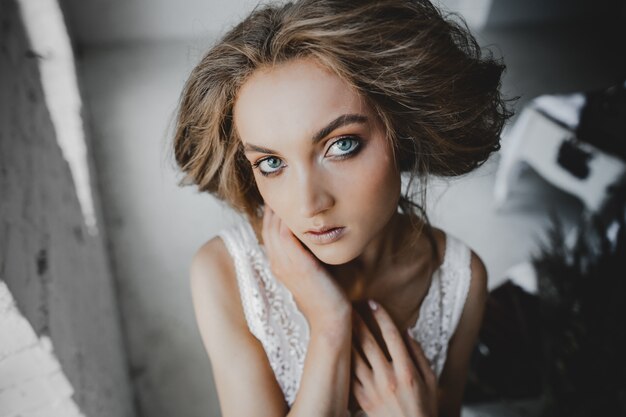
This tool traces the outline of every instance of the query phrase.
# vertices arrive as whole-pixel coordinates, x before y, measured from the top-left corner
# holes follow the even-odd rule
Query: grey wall
[[[82,45],[120,44],[128,42],[169,40],[178,39],[197,39],[220,32],[225,26],[234,24],[257,4],[259,0],[187,0],[181,1],[159,0],[60,0],[67,18],[70,31],[76,41]]]
[[[20,309],[39,335],[48,335],[51,339],[57,356],[75,391],[74,399],[87,417],[134,417],[132,398],[111,275],[102,237],[87,235],[69,169],[57,144],[53,126],[44,100],[36,58],[30,51],[15,0],[0,0],[0,279],[5,280]]]
[[[219,409],[208,360],[196,327],[189,288],[189,266],[193,253],[218,230],[233,221],[234,217],[208,194],[200,194],[192,187],[178,188],[179,176],[171,158],[171,135],[168,130],[184,80],[198,57],[199,49],[186,43],[143,44],[112,48],[93,48],[85,52],[81,67],[94,138],[94,149],[111,252],[119,285],[118,295],[127,339],[133,379],[141,417],[198,417],[219,416]]]
[[[591,21],[609,20],[619,16],[625,3],[621,0],[493,0],[487,19],[487,26],[494,27],[505,27],[535,25],[573,21],[585,21],[588,25]]]
[[[259,3],[271,2],[271,0],[186,0],[182,1],[160,0],[61,0],[67,19],[70,31],[78,45],[89,46],[108,44],[121,44],[131,42],[191,39],[199,39],[214,36],[237,22]],[[604,17],[619,15],[624,3],[620,0],[431,0],[447,9],[461,13],[471,26],[480,26],[486,22],[488,26],[522,25]]]
[[[214,37],[236,23],[259,3],[276,2],[271,0],[188,0],[182,1],[160,0],[61,0],[70,32],[76,43],[84,47],[109,44],[120,44],[150,41],[203,39]],[[477,6],[475,0],[434,0],[452,10],[463,12],[474,12],[476,8],[488,8],[493,0],[481,0]],[[479,10],[478,15],[487,14],[488,10]]]

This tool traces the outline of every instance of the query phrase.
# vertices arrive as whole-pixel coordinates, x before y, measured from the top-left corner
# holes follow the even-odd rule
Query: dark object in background
[[[566,417],[626,416],[626,175],[609,188],[607,199],[601,210],[594,214],[582,214],[575,234],[569,237],[557,220],[549,234],[549,242],[533,260],[538,278],[538,295],[530,295],[509,281],[491,292],[477,346],[473,354],[464,403],[531,398],[541,399],[544,417]]]
[[[589,176],[590,170],[588,162],[592,158],[592,154],[578,147],[574,138],[570,138],[570,139],[563,141],[559,149],[557,160],[558,164],[568,171],[574,176],[580,179],[585,179]]]
[[[558,155],[558,164],[579,179],[586,179],[590,174],[589,162],[594,155],[579,145],[587,143],[604,152],[620,158],[626,162],[626,81],[622,84],[610,87],[604,90],[585,93],[585,103],[580,112],[578,124],[571,138],[561,144]],[[541,113],[556,123],[561,125],[569,130],[570,128],[555,118],[546,113]]]
[[[605,90],[586,93],[586,102],[581,112],[576,134],[578,139],[593,145],[601,150],[615,155],[626,161],[626,82],[619,85],[613,86]]]
[[[626,176],[612,186],[606,203],[599,213],[588,218],[582,218],[572,244],[567,244],[562,227],[557,223],[551,232],[550,247],[544,247],[540,256],[533,260],[537,271],[543,333],[542,342],[545,355],[544,359],[543,380],[544,415],[557,417],[610,416],[626,416],[626,303],[624,299],[626,295]]]
[[[560,223],[555,219],[549,242],[533,260],[538,278],[539,294],[531,295],[509,281],[490,292],[483,324],[471,361],[464,402],[473,403],[538,398],[543,400],[543,415],[553,417],[626,416],[626,175],[608,188],[607,196],[598,212],[582,212],[576,232],[569,241]],[[579,144],[587,143],[626,161],[626,82],[601,91],[587,93],[574,138],[564,143],[559,151],[558,163],[578,178],[589,176],[588,156]]]
[[[464,403],[475,403],[523,399],[537,397],[541,394],[542,364],[539,299],[510,281],[507,281],[490,292],[487,302],[483,324],[478,339],[477,348],[473,353],[469,375],[464,398]]]

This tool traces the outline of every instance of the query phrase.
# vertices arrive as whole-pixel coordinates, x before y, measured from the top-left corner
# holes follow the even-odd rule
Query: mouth
[[[345,231],[345,227],[324,227],[324,228],[306,231],[305,234],[312,242],[319,244],[326,244],[331,243],[339,239],[343,235]]]

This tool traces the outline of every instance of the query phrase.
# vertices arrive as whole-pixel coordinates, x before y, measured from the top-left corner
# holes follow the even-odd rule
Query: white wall
[[[3,316],[0,332],[0,373],[11,373],[11,378],[4,374],[0,391],[0,416],[54,415],[51,409],[41,409],[55,400],[68,401],[73,387],[73,399],[85,415],[91,417],[134,417],[134,411],[113,281],[103,236],[90,234],[85,221],[70,168],[62,152],[57,135],[61,134],[51,119],[51,111],[45,98],[39,63],[55,57],[37,53],[38,49],[28,41],[16,0],[1,0],[0,8],[0,280],[5,282],[21,313],[29,322],[38,337],[50,340],[63,371],[55,369],[56,363],[50,357],[42,359],[37,370],[22,363],[46,354],[34,343],[36,339],[23,324],[7,327],[16,316],[4,302],[0,312]],[[70,403],[65,411],[77,413]],[[21,385],[26,373],[31,381]],[[65,408],[59,407],[56,412],[62,413]],[[85,163],[91,168],[90,159]],[[67,376],[69,385],[62,377]]]
[[[198,50],[186,43],[169,43],[130,45],[118,48],[94,48],[86,51],[81,65],[94,140],[94,148],[111,254],[118,283],[118,295],[125,331],[131,371],[141,417],[200,417],[219,416],[216,393],[211,382],[211,371],[195,324],[189,289],[189,265],[193,253],[219,229],[232,222],[233,217],[208,194],[199,194],[194,187],[177,187],[180,176],[171,159],[171,135],[168,131],[184,80],[197,58]]]

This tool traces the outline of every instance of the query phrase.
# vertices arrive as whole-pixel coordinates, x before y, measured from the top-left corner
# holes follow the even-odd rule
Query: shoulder
[[[216,236],[201,246],[193,256],[190,269],[190,287],[196,319],[208,350],[211,348],[209,333],[218,334],[237,328],[243,329],[247,327],[240,299],[234,264],[222,239]]]
[[[469,276],[464,275],[466,280],[463,292],[459,292],[463,302],[459,307],[463,306],[459,318],[453,337],[472,340],[476,337],[481,325],[487,299],[488,295],[488,277],[486,268],[483,261],[477,253],[466,245],[465,245],[469,254]]]
[[[235,271],[233,263],[230,259],[230,255],[223,240],[219,236],[215,236],[200,247],[193,256],[191,263],[190,276],[192,288],[202,285],[210,285],[212,281],[222,281],[217,279],[217,275],[227,275],[234,278]]]
[[[232,305],[232,298],[239,299],[239,290],[237,282],[237,274],[235,266],[235,259],[240,257],[246,244],[246,231],[243,224],[239,223],[222,230],[220,233],[203,244],[192,257],[190,269],[190,285],[194,301],[203,302],[211,301],[224,304]]]
[[[190,270],[190,285],[193,296],[202,299],[208,296],[217,299],[216,295],[231,291],[236,288],[233,284],[236,280],[235,269],[229,253],[223,240],[218,235],[205,243],[197,250],[192,259]]]
[[[437,253],[440,263],[444,261],[448,247],[451,243],[448,239],[450,238],[455,239],[459,248],[469,254],[469,258],[470,276],[472,288],[476,290],[483,287],[486,291],[487,285],[487,270],[482,260],[477,253],[462,240],[437,227],[430,227],[437,246]],[[464,254],[461,259],[467,260],[467,255]]]
[[[486,267],[480,257],[467,243],[455,236],[439,230],[445,237],[445,248],[446,278],[453,291],[448,292],[451,299],[452,315],[450,329],[453,333],[459,333],[460,329],[474,328],[480,324],[488,293],[487,286],[488,279]]]
[[[466,303],[483,305],[486,301],[488,292],[488,277],[486,268],[481,258],[472,250],[470,249],[470,273],[471,277],[468,295],[468,299]]]
[[[285,415],[287,407],[284,397],[261,343],[249,330],[241,300],[234,263],[224,241],[219,237],[214,237],[199,248],[193,257],[190,270],[190,283],[196,320],[200,334],[211,363],[222,415],[253,415],[258,412],[259,399],[261,398],[268,415]]]
[[[459,322],[450,340],[447,357],[440,381],[441,392],[440,401],[440,416],[458,417],[460,413],[465,383],[468,374],[471,355],[481,327],[488,293],[487,288],[487,273],[484,263],[476,253],[468,247],[470,253],[469,270],[470,268],[469,286]]]
[[[430,227],[437,244],[437,251],[439,256],[442,261],[444,256],[447,242],[447,233],[443,230],[439,228],[435,227]]]
[[[443,239],[443,249],[439,250],[445,255],[445,250],[450,243],[447,238],[455,239],[456,243],[456,250],[457,254],[453,260],[455,268],[461,268],[466,271],[469,265],[469,276],[466,275],[469,281],[468,298],[478,298],[485,300],[487,293],[487,284],[488,280],[487,271],[484,263],[480,256],[466,243],[462,240],[439,229],[435,229],[436,233],[443,237],[438,237],[438,244],[440,239]]]
[[[443,230],[434,226],[430,226],[430,232],[436,244],[435,253],[436,251],[437,258],[432,265],[431,272],[439,268],[444,260],[446,250],[447,240],[447,233]]]
[[[459,327],[469,325],[473,327],[477,326],[482,319],[483,310],[487,299],[488,291],[488,274],[484,263],[480,256],[467,244],[461,240],[457,238],[464,253],[460,258],[463,259],[463,266],[460,265],[466,272],[469,268],[469,272],[462,275],[466,280],[463,289],[467,291],[461,293],[465,296],[462,314],[460,320]]]

